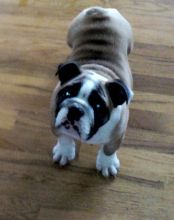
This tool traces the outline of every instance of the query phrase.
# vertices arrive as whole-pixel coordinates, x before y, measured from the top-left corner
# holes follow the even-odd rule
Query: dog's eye
[[[60,91],[58,95],[58,98],[59,102],[63,101],[63,100],[72,96],[71,92],[69,90],[65,89],[65,90]]]
[[[69,91],[66,91],[65,96],[68,97],[71,95]]]
[[[59,94],[59,98],[60,97],[63,99],[70,97],[71,97],[71,92],[70,91],[66,91],[66,90],[62,92]]]
[[[106,108],[105,104],[101,103],[96,103],[98,104],[95,104],[94,108],[99,114],[99,112],[102,113],[102,111]]]
[[[98,104],[96,104],[96,108],[99,109],[101,108],[101,106],[98,102]]]
[[[77,96],[78,93],[81,87],[81,83],[77,83],[72,85],[71,85],[64,88],[58,93],[58,97],[57,98],[59,103],[60,103],[66,99],[67,98],[69,98]]]
[[[94,109],[94,110],[99,112],[100,111],[105,108],[105,104],[101,97],[100,97],[96,91],[93,91],[90,96],[89,98],[89,102],[90,104]]]

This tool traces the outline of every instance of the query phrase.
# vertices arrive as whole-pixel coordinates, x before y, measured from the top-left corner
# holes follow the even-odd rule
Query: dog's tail
[[[107,17],[105,12],[104,9],[104,8],[97,6],[95,7],[89,8],[86,13],[87,16],[92,19],[103,19]]]

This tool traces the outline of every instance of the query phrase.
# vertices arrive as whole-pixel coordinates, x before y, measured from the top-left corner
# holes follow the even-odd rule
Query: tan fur
[[[69,29],[67,40],[69,45],[72,49],[72,52],[65,62],[73,61],[77,62],[82,70],[92,70],[96,73],[105,77],[109,81],[117,79],[121,79],[127,86],[131,91],[133,86],[132,77],[128,61],[128,55],[131,51],[133,47],[133,39],[131,27],[125,18],[115,9],[104,9],[100,7],[96,7],[92,8],[86,9],[79,14],[72,22]],[[104,146],[104,150],[105,154],[110,155],[114,153],[119,147],[125,135],[126,130],[128,121],[129,113],[128,105],[125,103],[122,108],[122,114],[119,123],[115,127],[110,137],[110,142]],[[54,115],[55,107],[55,99],[57,92],[58,94],[59,86],[58,84],[53,93],[51,108]],[[53,124],[53,131],[56,135],[56,132]],[[54,125],[54,118],[53,123]]]
[[[69,45],[73,50],[68,60],[76,60],[80,65],[89,64],[98,64],[103,66],[107,68],[114,73],[115,77],[120,79],[124,81],[129,88],[132,88],[132,77],[129,65],[127,56],[131,51],[133,47],[133,36],[131,27],[127,20],[115,9],[106,9],[99,7],[90,8],[83,11],[73,20],[70,26],[67,40]],[[92,44],[91,40],[102,40],[109,43],[105,45],[98,45]],[[94,60],[92,55],[93,51],[97,51],[103,55],[96,60]]]

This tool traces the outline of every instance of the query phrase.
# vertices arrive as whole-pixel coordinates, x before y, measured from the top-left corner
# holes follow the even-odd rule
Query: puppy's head
[[[80,139],[84,141],[90,140],[97,132],[97,131],[109,121],[112,110],[116,108],[124,103],[128,103],[130,98],[130,94],[129,90],[123,82],[119,80],[108,82],[108,80],[94,73],[87,70],[81,70],[79,66],[75,63],[68,63],[59,65],[57,73],[55,73],[59,75],[60,85],[55,90],[53,94],[52,104],[53,120],[53,130],[56,135],[61,134],[65,134],[73,138]]]

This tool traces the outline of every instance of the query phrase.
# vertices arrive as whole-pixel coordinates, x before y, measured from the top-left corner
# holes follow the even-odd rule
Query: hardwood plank
[[[173,220],[174,212],[173,208],[174,200],[174,94],[174,40],[173,36],[174,16],[174,0],[137,1],[133,0],[118,1],[98,0],[83,1],[75,0],[45,0],[41,1],[21,0],[0,0],[0,111],[0,220],[12,220],[81,219],[96,219]],[[116,179],[104,179],[95,171],[95,163],[98,146],[89,146],[82,144],[78,158],[65,168],[60,168],[51,161],[51,147],[57,142],[50,129],[50,112],[49,108],[51,93],[58,79],[54,75],[58,64],[63,61],[70,51],[66,43],[66,36],[68,27],[73,17],[83,9],[93,5],[98,5],[117,8],[130,22],[133,28],[135,42],[134,49],[129,58],[134,78],[135,97],[131,107],[129,125],[125,139],[118,153],[121,163],[121,171]]]
[[[148,76],[148,77],[145,75],[138,75],[134,74],[135,83],[134,84],[135,89],[142,92],[148,92],[157,94],[161,94],[173,96],[174,94],[173,88],[174,86],[174,79],[171,78],[159,77]]]
[[[140,75],[144,75],[148,76],[165,78],[169,79],[173,79],[174,64],[173,62],[174,56],[173,51],[173,47],[165,46],[161,45],[159,46],[151,44],[135,43],[134,48],[134,52],[130,57],[131,65],[133,74]],[[146,68],[141,68],[144,66]]]
[[[165,133],[163,134],[168,134],[172,135],[174,132],[174,115],[172,115],[168,116],[167,114],[154,112],[141,110],[136,110],[132,109],[130,118],[129,123],[131,127],[155,131]]]
[[[169,95],[161,94],[156,94],[148,92],[145,92],[135,91],[134,102],[133,100],[133,105],[130,106],[131,109],[143,110],[148,111],[160,113],[167,113],[167,114],[172,116],[174,113],[173,109],[174,101],[174,97]]]
[[[13,128],[14,127],[17,115],[17,112],[12,110],[5,111],[2,109],[0,109],[0,128],[3,129],[7,129],[9,130]]]
[[[38,220],[46,220],[50,219],[55,220],[59,219],[60,220],[70,219],[74,220],[78,220],[79,218],[89,220],[93,219],[100,220],[108,220],[106,219],[114,220],[118,218],[120,218],[120,216],[116,214],[112,215],[107,215],[99,213],[92,213],[88,211],[70,211],[66,210],[50,209],[41,209],[38,216]],[[121,216],[122,220],[126,220],[127,219],[126,215],[125,217]],[[130,218],[129,218],[130,220],[132,219]]]
[[[128,128],[127,134],[123,144],[124,146],[129,147],[136,149],[145,149],[151,151],[160,152],[170,154],[174,154],[174,149],[173,145],[174,141],[174,137],[171,133],[171,135],[168,134],[155,131],[137,128]]]
[[[90,217],[95,213],[99,216],[106,216],[110,214],[114,216],[125,217],[130,216],[130,219],[156,219],[157,214],[159,219],[170,219],[170,215],[173,214],[173,205],[174,199],[167,187],[173,184],[174,177],[173,162],[173,156],[143,151],[130,150],[122,148],[119,154],[122,161],[122,169],[116,181],[112,180],[106,180],[98,175],[92,168],[95,163],[91,161],[95,158],[95,153],[96,149],[82,147],[79,161],[73,162],[72,166],[62,169],[51,165],[52,163],[48,155],[42,154],[36,154],[24,152],[16,152],[12,155],[10,150],[1,150],[0,157],[1,164],[0,168],[1,178],[0,185],[1,199],[3,203],[9,205],[10,209],[6,211],[6,215],[16,218],[25,215],[30,219],[38,213],[41,218],[43,214],[39,214],[39,206],[47,209],[55,209],[63,210],[75,211],[77,216],[84,212],[88,211]],[[24,207],[21,207],[21,203],[24,199]],[[1,211],[5,208],[3,204],[0,208]],[[50,215],[49,210],[46,216]],[[149,208],[149,203],[153,204]],[[2,212],[0,212],[2,217],[4,212]]]
[[[149,0],[142,2],[130,0],[122,1],[121,0],[116,2],[112,1],[111,0],[111,5],[114,7],[118,8],[124,14],[125,12],[127,16],[133,25],[134,33],[135,31],[136,41],[139,42],[149,44],[158,45],[162,45],[173,46],[174,42],[172,37],[173,23],[173,14],[174,10],[172,1],[168,2],[164,1],[157,1],[159,0],[151,1]]]

